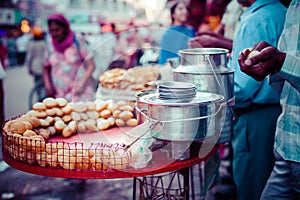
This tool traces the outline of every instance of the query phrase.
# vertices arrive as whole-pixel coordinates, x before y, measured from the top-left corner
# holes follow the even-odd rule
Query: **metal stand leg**
[[[194,176],[193,167],[194,166],[190,167],[190,172],[191,186],[191,191],[192,199],[194,200],[195,198],[195,191]]]
[[[205,196],[204,188],[205,182],[205,163],[204,161],[200,163],[199,166],[199,170],[200,168],[199,172],[200,180],[201,196],[201,200],[204,200]]]
[[[185,168],[181,170],[180,171],[183,176],[184,180],[184,200],[189,200],[189,167],[188,167],[186,168]]]
[[[133,200],[136,200],[136,181],[137,181],[135,176],[133,179]]]

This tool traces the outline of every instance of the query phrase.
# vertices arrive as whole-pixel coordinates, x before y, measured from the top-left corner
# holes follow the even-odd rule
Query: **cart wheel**
[[[37,102],[42,101],[46,96],[46,92],[44,87],[43,80],[42,80],[38,82],[31,90],[29,94],[29,109],[32,109],[33,104]]]

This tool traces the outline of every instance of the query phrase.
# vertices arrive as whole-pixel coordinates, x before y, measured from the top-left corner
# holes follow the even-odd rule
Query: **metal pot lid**
[[[207,55],[224,54],[226,55],[229,51],[228,49],[222,48],[188,48],[190,49],[185,49],[179,50],[179,54],[184,54],[197,55],[201,54],[199,55]]]
[[[182,94],[191,94],[196,92],[196,89],[195,88],[191,89],[171,89],[163,88],[159,88],[158,92],[161,93],[167,93]]]
[[[176,95],[180,96],[189,95],[194,95],[196,94],[196,90],[191,91],[185,90],[183,90],[179,91],[181,90],[176,91],[172,90],[159,90],[158,93],[160,94],[169,95],[167,94],[174,96],[178,96]]]
[[[156,89],[148,89],[150,90],[145,90],[137,91],[135,95],[136,97],[140,97],[146,95],[147,94],[154,93],[158,90]]]
[[[192,97],[196,96],[196,92],[187,94],[181,94],[169,93],[165,93],[159,92],[159,96],[167,97],[169,96],[173,98],[179,98]]]
[[[224,96],[218,94],[212,93],[201,92],[197,92],[195,97],[187,98],[163,98],[163,99],[159,97],[159,93],[153,93],[145,95],[140,98],[140,102],[141,102],[153,105],[154,105],[176,106],[178,107],[185,106],[197,105],[201,104],[206,105],[211,103],[220,101],[224,99]]]
[[[179,101],[180,99],[180,102],[187,101],[188,98],[190,100],[196,96],[194,95],[178,96],[172,95],[165,95],[159,94],[159,97],[157,98],[166,100],[169,99],[173,99]]]
[[[222,75],[233,74],[235,71],[229,68],[223,67],[215,68],[213,69],[209,68],[203,64],[199,66],[188,65],[181,68],[177,68],[172,71],[175,73],[189,74],[206,75],[212,75],[210,74]]]
[[[194,89],[197,87],[194,84],[186,82],[174,81],[161,81],[160,83],[159,81],[157,87],[159,91],[160,88],[169,89],[169,90],[172,89],[176,89],[174,90],[178,89],[180,90],[189,89]]]

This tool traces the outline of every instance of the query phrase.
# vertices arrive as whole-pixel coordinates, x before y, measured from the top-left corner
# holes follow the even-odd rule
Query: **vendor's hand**
[[[272,73],[280,71],[280,70],[282,66],[286,55],[285,53],[280,51],[274,47],[265,42],[260,42],[260,43],[253,45],[255,46],[251,49],[246,49],[242,52],[240,54],[238,58],[238,60],[240,67],[241,71],[242,71],[250,76],[252,76],[255,80],[260,81],[261,81],[268,75]],[[260,51],[260,53],[250,58],[247,58],[251,51],[255,51],[254,50]]]
[[[215,42],[216,38],[211,35],[206,34],[202,34],[204,35],[197,36],[193,38],[190,39],[188,43],[190,48],[194,48],[209,47],[213,47],[215,46]]]
[[[189,48],[202,48],[203,47],[198,40],[200,39],[197,37],[196,37],[194,38],[189,39],[188,44]]]
[[[220,34],[215,32],[216,31],[206,30],[208,31],[203,31],[197,32],[197,36],[201,36],[206,35],[216,38],[222,38],[222,34],[221,36]]]

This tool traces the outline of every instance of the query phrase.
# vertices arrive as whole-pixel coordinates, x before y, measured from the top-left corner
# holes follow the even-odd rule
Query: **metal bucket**
[[[147,103],[141,101],[141,98],[146,95],[156,93],[157,90],[156,89],[153,89],[149,90],[142,90],[137,92],[135,96],[136,98],[136,102],[135,109],[136,107],[138,111],[135,112],[136,117],[139,125],[140,124],[141,124],[146,120],[145,115],[147,115],[147,107],[148,109]],[[144,115],[142,114],[143,112],[144,114]]]
[[[224,96],[226,100],[233,96],[233,75],[234,71],[228,68],[227,67],[227,56],[228,50],[219,48],[197,48],[195,49],[188,49],[180,50],[179,53],[181,56],[181,60],[180,64],[177,68],[173,70],[173,77],[174,81],[181,81],[188,82],[194,84],[197,88],[197,92],[208,92],[220,94]]]
[[[205,137],[214,135],[220,131],[222,126],[223,106],[221,102],[223,101],[224,97],[217,94],[201,92],[197,92],[193,98],[187,99],[173,98],[169,99],[160,98],[160,93],[158,91],[148,94],[140,95],[138,100],[137,107],[138,113],[144,116],[139,118],[141,119],[156,122],[160,122],[160,126],[155,127],[152,132],[153,132],[152,136],[158,139],[170,141],[201,141],[205,139]]]
[[[203,92],[214,93],[219,94],[224,96],[224,102],[226,102],[226,117],[223,129],[220,137],[218,143],[224,143],[230,141],[233,134],[233,126],[234,114],[233,110],[234,102],[234,71],[228,68],[227,67],[227,56],[228,50],[220,48],[197,48],[193,49],[188,49],[180,50],[181,60],[180,64],[177,68],[173,70],[173,81],[182,81],[194,84],[197,88],[196,92]]]

